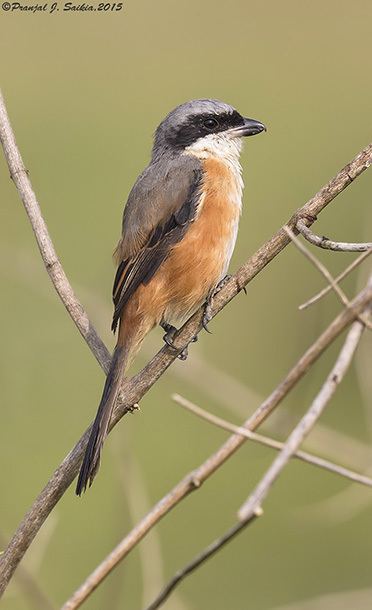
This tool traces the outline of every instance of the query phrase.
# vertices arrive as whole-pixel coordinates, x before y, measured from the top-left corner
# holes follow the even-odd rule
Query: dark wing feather
[[[148,284],[162,263],[166,259],[174,245],[182,239],[190,223],[194,220],[201,194],[202,172],[200,164],[198,160],[190,162],[168,166],[166,177],[154,174],[153,179],[157,181],[150,194],[145,190],[142,194],[147,197],[152,196],[151,205],[141,207],[141,188],[137,187],[131,195],[136,197],[137,211],[132,198],[129,199],[124,215],[123,226],[123,237],[118,249],[122,259],[118,267],[113,286],[113,299],[115,308],[111,330],[115,331],[124,306],[141,284]],[[158,222],[154,222],[148,231],[149,219],[146,215],[146,207],[149,212],[148,217],[155,212],[158,218]],[[126,244],[126,228],[129,224],[132,235],[132,243]],[[138,228],[137,235],[133,234],[131,219]],[[135,250],[136,241],[142,241],[141,246]],[[141,226],[138,219],[142,214],[144,222]],[[144,228],[147,228],[147,237],[144,241]],[[130,252],[129,256],[125,256],[126,251]],[[138,217],[133,217],[136,210]],[[162,191],[157,185],[162,185]],[[132,214],[132,218],[127,217]]]

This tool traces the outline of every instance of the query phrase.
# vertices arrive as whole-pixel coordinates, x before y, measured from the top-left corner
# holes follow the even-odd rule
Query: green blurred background
[[[232,264],[233,271],[301,205],[361,149],[371,138],[371,32],[372,6],[370,0],[313,2],[240,0],[225,2],[160,0],[156,2],[126,2],[121,13],[0,14],[1,83],[16,136],[56,248],[74,288],[104,340],[112,349],[110,293],[114,270],[110,256],[119,237],[122,209],[132,183],[148,161],[153,131],[163,116],[174,106],[194,97],[216,97],[233,104],[243,113],[268,124],[268,133],[247,141],[242,158],[246,187],[240,233]],[[140,413],[125,418],[106,442],[101,471],[91,490],[79,501],[69,489],[48,520],[22,564],[57,608],[156,500],[221,444],[227,435],[172,404],[170,394],[176,391],[238,424],[254,410],[341,307],[333,295],[302,313],[296,307],[324,285],[320,276],[293,246],[289,248],[249,285],[248,296],[240,295],[211,323],[212,337],[203,333],[186,363],[176,362],[142,401]],[[11,534],[36,495],[95,414],[104,376],[54,293],[40,259],[29,224],[2,159],[0,166],[1,381],[2,409],[0,436],[1,487],[0,530],[5,539]],[[268,498],[264,516],[220,554],[187,580],[164,606],[170,610],[234,610],[370,608],[372,603],[371,563],[372,492],[302,463],[291,463]],[[170,514],[113,573],[84,606],[88,610],[142,609],[172,573],[234,522],[237,509],[274,457],[269,449],[246,445],[225,467]],[[365,473],[372,466],[371,367],[371,346],[365,336],[352,369],[305,447]],[[345,240],[371,240],[371,169],[326,209],[315,226],[318,233]],[[317,392],[341,344],[338,340],[280,408],[277,416],[263,428],[277,438],[284,438]],[[40,608],[17,576],[1,603],[8,610]],[[351,254],[316,252],[333,273],[341,270],[354,258]],[[149,337],[134,367],[138,370],[162,345],[160,330]],[[370,262],[343,285],[350,296],[363,285]]]

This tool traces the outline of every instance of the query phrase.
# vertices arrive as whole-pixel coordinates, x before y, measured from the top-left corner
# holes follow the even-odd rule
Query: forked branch
[[[349,265],[337,276],[334,279],[334,283],[338,284],[368,258],[372,253],[372,248],[363,253],[358,257]],[[327,286],[315,295],[299,306],[299,310],[302,310],[314,304],[330,292],[334,288],[331,283],[327,285]]]
[[[291,458],[298,450],[303,441],[308,435],[323,412],[326,406],[344,377],[350,365],[356,349],[362,335],[365,326],[359,321],[354,322],[348,333],[344,344],[334,366],[328,376],[324,384],[308,410],[294,429],[278,455],[260,482],[239,511],[239,517],[242,522],[248,519],[261,505],[273,484],[277,479]],[[369,308],[369,302],[364,311],[367,315]],[[369,282],[369,286],[372,290],[372,276]]]
[[[284,447],[284,443],[273,439],[263,435],[252,432],[240,426],[235,425],[228,421],[209,412],[180,395],[175,394],[171,397],[175,402],[198,417],[205,420],[213,425],[232,433],[241,435],[247,439],[262,445],[279,451]],[[291,456],[307,463],[323,469],[345,478],[355,483],[359,483],[368,487],[372,487],[372,478],[353,471],[325,459],[302,450],[299,450]]]
[[[360,243],[342,242],[338,242],[331,240],[324,236],[317,236],[308,226],[308,221],[302,218],[297,221],[296,228],[308,241],[314,245],[324,249],[328,249],[333,251],[348,252],[363,252],[372,249],[372,242]]]

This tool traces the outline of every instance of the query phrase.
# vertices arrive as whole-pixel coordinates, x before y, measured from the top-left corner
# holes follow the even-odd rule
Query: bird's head
[[[155,133],[153,152],[153,159],[167,153],[174,154],[185,152],[196,154],[200,156],[211,154],[222,156],[226,154],[226,150],[232,148],[239,152],[241,147],[241,138],[254,135],[266,130],[265,125],[259,121],[243,117],[234,107],[221,101],[210,99],[191,100],[178,106],[168,114],[158,127]]]

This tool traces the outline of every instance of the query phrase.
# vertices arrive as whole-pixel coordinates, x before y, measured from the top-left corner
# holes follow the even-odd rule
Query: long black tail
[[[127,347],[117,345],[114,351],[109,372],[106,379],[101,400],[98,409],[93,425],[80,471],[76,488],[76,494],[79,496],[85,491],[88,485],[90,487],[99,468],[101,449],[108,432],[108,428],[113,410],[120,387],[121,381],[128,359],[129,353]]]

